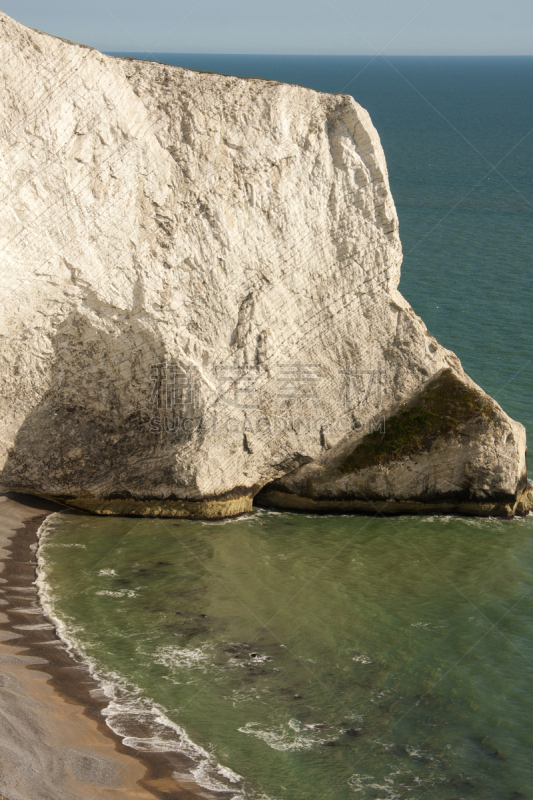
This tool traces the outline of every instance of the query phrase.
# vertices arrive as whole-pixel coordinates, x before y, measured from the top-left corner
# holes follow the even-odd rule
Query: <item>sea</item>
[[[511,520],[433,516],[315,516],[257,509],[252,515],[220,522],[90,517],[66,512],[50,516],[40,532],[38,584],[43,605],[72,654],[86,663],[109,697],[105,720],[138,751],[182,751],[192,759],[195,780],[215,793],[233,787],[233,797],[277,800],[505,800],[533,797],[533,515]],[[405,254],[400,289],[440,343],[457,353],[471,377],[533,433],[533,58],[280,56],[120,53],[204,71],[265,78],[351,95],[370,112],[385,150]],[[132,715],[146,722],[147,736],[128,734]]]

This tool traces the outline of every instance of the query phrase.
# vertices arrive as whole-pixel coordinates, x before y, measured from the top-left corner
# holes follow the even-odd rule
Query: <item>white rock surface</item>
[[[246,511],[258,490],[310,461],[318,462],[359,440],[370,421],[413,397],[429,379],[448,368],[471,386],[454,354],[441,348],[397,290],[402,250],[383,151],[368,114],[350,96],[322,94],[305,88],[256,79],[240,79],[105,55],[27,28],[0,13],[2,129],[0,133],[1,382],[0,461],[2,484],[59,498],[97,512],[218,516]],[[466,446],[448,451],[454,483],[474,498],[507,497],[510,504],[524,486],[525,431],[494,404],[497,422],[478,434],[475,460]],[[434,497],[448,490],[427,458],[412,492],[431,484]],[[388,497],[395,499],[404,469],[394,466],[386,483]],[[349,491],[359,498],[368,486],[354,477]]]

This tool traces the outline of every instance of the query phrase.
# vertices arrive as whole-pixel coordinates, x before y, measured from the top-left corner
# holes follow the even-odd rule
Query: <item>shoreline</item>
[[[109,800],[122,797],[134,800],[198,800],[229,800],[236,791],[212,791],[198,785],[188,773],[195,765],[191,758],[177,752],[140,752],[124,745],[121,738],[108,727],[102,714],[109,701],[86,667],[70,656],[40,605],[35,581],[37,532],[47,517],[64,507],[35,496],[4,493],[0,496],[0,548],[2,567],[0,578],[0,758],[0,800],[36,800],[43,798],[58,800]],[[140,724],[134,735],[144,734]]]

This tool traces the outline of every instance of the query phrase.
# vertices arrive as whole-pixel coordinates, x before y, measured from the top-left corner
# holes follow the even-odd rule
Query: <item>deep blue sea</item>
[[[509,521],[436,516],[394,518],[301,515],[257,510],[254,515],[220,523],[87,517],[67,513],[51,516],[42,532],[39,552],[41,597],[63,638],[91,667],[112,700],[106,716],[111,727],[127,735],[129,715],[140,716],[151,726],[152,736],[124,740],[136,749],[184,750],[196,760],[195,778],[213,790],[221,781],[234,787],[234,796],[278,800],[516,800],[533,797],[533,516]],[[298,83],[321,91],[349,93],[370,112],[386,152],[405,256],[400,289],[440,342],[457,353],[469,374],[533,435],[533,58],[403,58],[164,55],[157,59],[189,68]]]

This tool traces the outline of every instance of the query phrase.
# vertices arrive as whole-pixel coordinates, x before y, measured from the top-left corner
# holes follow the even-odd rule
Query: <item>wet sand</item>
[[[151,800],[155,797],[170,800],[228,800],[235,792],[212,792],[198,786],[187,774],[193,763],[180,754],[139,753],[123,745],[121,739],[107,727],[101,713],[107,702],[98,685],[85,668],[70,657],[42,612],[34,584],[36,561],[37,530],[49,514],[63,509],[50,502],[31,496],[8,493],[0,496],[0,800],[49,800]]]

